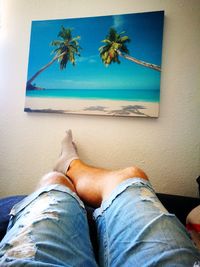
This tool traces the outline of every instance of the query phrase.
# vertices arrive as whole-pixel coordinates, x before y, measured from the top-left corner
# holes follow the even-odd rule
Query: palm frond
[[[119,56],[118,52],[129,54],[129,51],[126,45],[126,43],[130,42],[130,38],[127,36],[123,34],[125,34],[125,30],[119,33],[118,34],[115,28],[110,28],[108,33],[105,39],[104,38],[101,42],[106,44],[100,47],[99,48],[99,53],[103,63],[107,66],[111,64],[112,63],[116,63],[120,64]]]
[[[129,42],[132,40],[127,36],[123,36],[120,38],[122,43]]]
[[[61,40],[54,40],[49,44],[52,46],[58,46],[62,44],[64,42]]]
[[[51,52],[54,53],[55,53],[58,58],[58,60],[60,64],[60,69],[64,69],[69,61],[73,64],[71,65],[75,65],[75,56],[80,56],[80,52],[78,52],[82,49],[79,44],[79,40],[82,38],[79,36],[72,37],[72,29],[70,28],[66,28],[63,26],[61,26],[61,29],[57,36],[61,38],[60,40],[53,40],[51,43],[51,45],[57,47]],[[64,54],[64,55],[61,54],[65,53]],[[61,57],[58,56],[62,55],[61,56]]]

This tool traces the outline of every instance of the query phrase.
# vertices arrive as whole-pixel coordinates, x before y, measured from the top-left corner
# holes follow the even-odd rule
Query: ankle
[[[73,168],[76,168],[80,163],[81,161],[79,159],[75,159],[73,160],[72,160],[69,166],[69,167],[68,171],[69,170]]]
[[[75,160],[71,160],[73,161],[71,162],[67,171],[66,174],[69,178],[73,180],[72,177],[73,179],[76,175],[78,169],[79,171],[81,167],[81,160],[77,159],[73,159]]]

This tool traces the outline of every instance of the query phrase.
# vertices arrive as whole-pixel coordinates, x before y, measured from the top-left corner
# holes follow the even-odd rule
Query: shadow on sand
[[[142,110],[146,109],[146,107],[139,105],[129,105],[127,106],[122,106],[122,109],[118,110],[115,110],[108,112],[108,114],[116,116],[131,116],[129,115],[134,114],[138,116],[150,117],[149,115],[145,114],[146,113],[139,111]]]
[[[84,108],[82,111],[88,111],[88,115],[94,115],[94,113],[95,111],[102,112],[102,114],[96,114],[98,115],[117,116],[132,116],[151,117],[140,110],[146,110],[146,107],[141,105],[134,105],[122,106],[121,109],[113,110],[110,111],[108,107],[102,106],[97,106],[92,106]],[[24,111],[27,112],[38,112],[53,113],[68,114],[81,114],[81,110],[77,111],[69,110],[64,110],[44,109],[37,109],[25,108]]]

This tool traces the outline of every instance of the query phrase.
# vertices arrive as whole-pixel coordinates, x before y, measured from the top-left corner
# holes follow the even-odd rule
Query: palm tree
[[[161,71],[161,67],[157,65],[139,60],[129,55],[129,51],[126,44],[130,42],[130,38],[127,36],[123,36],[125,32],[117,33],[117,32],[114,28],[110,28],[109,33],[106,37],[107,38],[101,41],[106,44],[102,46],[99,49],[101,58],[103,62],[106,66],[110,65],[112,63],[120,63],[119,56],[124,58],[133,62],[152,69],[154,70]]]
[[[81,48],[79,45],[78,40],[81,38],[78,36],[73,38],[72,35],[72,29],[66,28],[62,26],[60,31],[57,36],[61,38],[61,40],[55,40],[51,42],[51,45],[56,47],[56,49],[54,49],[52,53],[56,54],[55,55],[52,60],[35,73],[27,82],[27,90],[38,90],[42,88],[37,87],[34,85],[32,85],[33,80],[39,75],[56,61],[58,60],[60,67],[61,70],[65,69],[69,60],[74,66],[75,64],[75,55],[81,56],[80,55],[79,51]]]

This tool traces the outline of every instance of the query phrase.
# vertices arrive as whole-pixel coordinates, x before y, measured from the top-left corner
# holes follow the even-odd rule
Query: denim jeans
[[[66,187],[61,185],[52,185],[41,188],[13,207],[11,212],[12,216],[9,224],[7,233],[0,244],[0,266],[72,266],[76,267],[105,266],[117,267],[174,266],[200,266],[200,255],[198,251],[192,243],[188,234],[183,226],[173,214],[169,214],[159,201],[156,196],[149,182],[145,180],[137,178],[132,178],[123,182],[114,190],[109,198],[102,203],[101,207],[94,211],[94,219],[96,223],[99,246],[99,260],[98,264],[96,263],[90,239],[87,218],[85,208],[83,203],[76,194]]]

